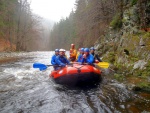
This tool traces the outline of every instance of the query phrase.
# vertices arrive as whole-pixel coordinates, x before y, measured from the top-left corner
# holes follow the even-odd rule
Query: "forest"
[[[40,43],[39,43],[41,40],[40,35],[41,35],[43,30],[41,22],[41,17],[32,13],[32,11],[30,7],[30,2],[29,4],[28,0],[0,0],[0,40],[0,50],[3,51],[25,51],[38,50],[40,46],[39,47]],[[33,45],[34,43],[34,47]]]
[[[71,43],[75,44],[77,48],[82,47],[88,47],[93,46],[97,40],[102,40],[102,36],[103,37],[109,33],[107,32],[111,29],[115,30],[119,32],[123,29],[123,24],[125,20],[123,16],[126,9],[135,5],[137,6],[135,19],[134,26],[141,30],[149,30],[150,22],[149,23],[150,18],[149,13],[150,6],[148,0],[76,0],[75,4],[75,8],[71,11],[69,16],[61,20],[53,25],[53,24],[43,27],[42,18],[37,15],[33,13],[30,7],[30,2],[27,0],[0,0],[0,15],[1,13],[0,20],[0,51],[25,51],[48,50],[53,50],[56,48],[63,48],[68,49]],[[132,16],[131,13],[127,15]],[[44,30],[47,26],[48,29]],[[50,28],[53,26],[53,29]],[[110,39],[112,38],[114,37],[110,37]],[[102,43],[104,42],[99,42]]]
[[[65,19],[60,20],[60,22],[56,23],[54,26],[50,36],[50,48],[52,49],[59,48],[63,47],[67,49],[71,45],[69,44],[74,43],[79,47],[87,47],[94,46],[94,44],[97,40],[101,39],[101,36],[103,36],[107,34],[109,29],[111,28],[118,31],[122,29],[122,25],[124,20],[123,18],[123,14],[125,10],[132,6],[136,5],[138,6],[137,11],[137,20],[134,24],[138,26],[138,30],[139,29],[147,28],[149,26],[149,22],[150,16],[147,15],[146,10],[148,13],[148,8],[150,5],[145,5],[148,4],[148,0],[76,0],[75,7],[77,8],[69,14],[71,15]]]

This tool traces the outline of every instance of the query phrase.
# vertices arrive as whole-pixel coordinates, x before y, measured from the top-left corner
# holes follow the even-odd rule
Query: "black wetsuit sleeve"
[[[96,53],[95,57],[99,62],[103,62],[102,61]]]

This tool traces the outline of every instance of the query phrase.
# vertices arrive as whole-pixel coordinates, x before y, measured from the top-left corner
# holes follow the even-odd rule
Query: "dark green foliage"
[[[132,6],[138,3],[136,2],[139,0],[131,0],[131,4]]]
[[[125,79],[125,76],[121,74],[114,74],[114,78],[119,81],[121,82],[122,81]]]
[[[113,29],[117,29],[122,27],[122,20],[120,16],[120,14],[117,14],[113,19],[110,24],[110,25]]]
[[[115,53],[113,52],[109,52],[105,58],[102,59],[105,61],[107,61],[113,64],[114,64],[115,60]]]
[[[143,91],[150,92],[150,83],[146,82],[142,82],[138,84],[137,87],[138,87]]]
[[[76,36],[75,26],[74,24],[74,20],[73,16],[74,12],[72,12],[69,17],[69,18],[64,19],[60,20],[60,22],[54,25],[52,32],[51,30],[50,43],[50,47],[51,49],[60,48],[69,48],[69,46],[71,43],[75,43],[73,41]]]
[[[99,36],[103,34],[105,30],[106,30],[109,23],[111,21],[114,14],[118,9],[118,8],[120,5],[120,1],[114,1],[116,5],[110,5],[111,0],[101,0],[103,1],[95,0],[77,0],[76,3],[76,11],[71,13],[69,17],[70,18],[64,19],[58,23],[57,24],[51,32],[50,40],[51,40],[50,44],[50,48],[53,49],[61,47],[65,48],[69,48],[70,47],[70,43],[75,43],[76,47],[76,48],[81,47],[89,47],[93,46],[95,42],[99,37]]]

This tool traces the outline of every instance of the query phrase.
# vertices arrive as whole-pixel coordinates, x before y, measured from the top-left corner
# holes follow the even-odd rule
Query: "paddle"
[[[108,68],[109,67],[109,63],[107,62],[101,62],[97,63],[94,63],[101,68]]]
[[[34,63],[33,66],[33,68],[39,68],[40,71],[46,70],[49,66],[58,66],[60,65],[47,65],[40,63]],[[109,63],[107,62],[98,62],[100,63],[95,63],[95,65],[99,66],[101,68],[108,68],[109,67]],[[77,63],[79,62],[75,62],[72,64]],[[60,66],[60,67],[61,67],[62,66]]]
[[[33,68],[39,68],[40,71],[46,70],[49,66],[59,66],[57,65],[47,65],[40,63],[34,63],[33,66]]]
[[[101,68],[108,68],[109,67],[109,63],[107,62],[101,62],[97,63],[93,63],[96,65]],[[78,62],[72,62],[72,64],[81,64]],[[83,63],[82,65],[87,65],[87,63]]]

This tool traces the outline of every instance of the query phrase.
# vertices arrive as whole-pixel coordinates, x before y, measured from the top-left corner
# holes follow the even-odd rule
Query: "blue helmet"
[[[85,48],[84,51],[85,52],[89,52],[89,48]]]
[[[90,50],[95,50],[95,48],[93,47],[91,47]]]
[[[59,52],[59,49],[55,49],[55,52]]]
[[[79,50],[84,52],[84,48],[82,48]]]

